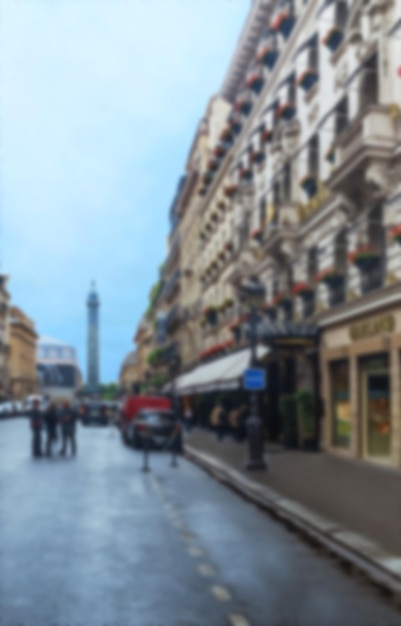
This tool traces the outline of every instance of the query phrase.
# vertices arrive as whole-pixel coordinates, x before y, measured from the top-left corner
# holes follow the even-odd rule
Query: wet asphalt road
[[[80,428],[78,434],[78,458],[72,459],[32,460],[29,455],[29,429],[24,419],[0,423],[0,626],[218,626],[228,624],[228,615],[238,615],[236,626],[390,626],[401,625],[401,614],[372,587],[349,576],[336,564],[306,544],[300,538],[181,458],[178,469],[170,468],[168,456],[156,452],[151,458],[152,473],[141,473],[141,455],[124,447],[115,428]]]

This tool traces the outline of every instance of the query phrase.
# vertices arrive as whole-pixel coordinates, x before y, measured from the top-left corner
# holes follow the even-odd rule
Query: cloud
[[[85,297],[91,278],[97,278],[102,300],[102,375],[105,380],[115,378],[123,355],[130,349],[135,327],[146,304],[149,291],[165,252],[169,209],[199,118],[203,115],[209,97],[219,89],[247,11],[244,0],[185,0],[154,0],[58,2],[3,2],[1,43],[2,131],[0,254],[3,267],[11,276],[10,287],[14,300],[34,318],[40,332],[58,337],[75,345],[84,364],[85,344]]]

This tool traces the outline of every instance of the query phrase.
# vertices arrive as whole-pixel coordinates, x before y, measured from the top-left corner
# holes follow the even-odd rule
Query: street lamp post
[[[251,391],[250,396],[250,414],[246,424],[248,437],[248,459],[246,465],[246,469],[251,470],[265,470],[267,467],[264,458],[264,447],[262,423],[259,415],[258,404],[258,396],[256,391]],[[250,314],[250,347],[251,351],[250,366],[255,367],[257,359],[257,334],[258,310],[264,302],[265,296],[265,289],[256,276],[250,278],[247,282],[242,284],[239,290],[241,299],[249,306]]]
[[[175,353],[171,356],[170,365],[170,372],[172,379],[172,385],[171,389],[172,397],[173,410],[177,421],[178,419],[178,407],[176,395],[176,377],[178,372],[179,364],[179,356]],[[172,450],[171,467],[177,467],[176,442],[173,438],[172,445]]]

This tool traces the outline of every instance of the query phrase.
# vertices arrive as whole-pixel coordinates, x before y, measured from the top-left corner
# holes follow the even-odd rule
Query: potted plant
[[[271,143],[273,136],[273,132],[271,129],[265,128],[262,131],[261,135],[261,139],[262,143]]]
[[[322,283],[326,284],[330,288],[334,288],[340,285],[344,280],[344,276],[337,271],[334,267],[330,267],[332,268],[327,268],[323,270],[316,276],[315,281],[317,283]]]
[[[295,17],[287,10],[282,10],[277,13],[274,19],[272,25],[272,30],[276,32],[280,32],[285,38],[288,38],[294,25],[295,21]]]
[[[263,232],[262,228],[258,227],[259,228],[255,228],[251,233],[251,238],[260,242],[263,236]]]
[[[257,59],[258,63],[262,64],[271,69],[273,68],[277,60],[278,56],[278,51],[268,42],[263,42],[260,46],[257,53]]]
[[[204,184],[206,185],[210,184],[213,178],[211,171],[207,171],[203,173],[202,178]]]
[[[368,271],[372,269],[377,265],[379,258],[379,254],[369,245],[363,245],[358,247],[355,251],[350,252],[348,256],[349,262],[356,266],[359,270]]]
[[[264,82],[263,75],[260,69],[258,70],[256,69],[251,71],[248,75],[246,79],[246,87],[255,93],[260,95]]]
[[[250,161],[253,165],[255,163],[259,164],[263,162],[265,158],[265,154],[263,150],[260,148],[250,153]]]
[[[311,286],[304,282],[300,282],[300,283],[295,284],[293,288],[292,289],[292,295],[295,296],[299,296],[303,298],[307,298],[311,296],[312,295],[314,290]]]
[[[226,145],[223,143],[219,142],[215,147],[213,151],[213,154],[219,159],[220,159],[225,156],[226,150]]]
[[[298,448],[298,433],[297,410],[297,403],[295,394],[282,394],[279,401],[281,416],[282,414],[282,437],[284,446],[288,448]]]
[[[282,120],[282,119],[287,121],[291,120],[294,116],[295,112],[295,108],[292,102],[286,101],[278,106],[276,112],[276,116],[278,120]]]
[[[252,109],[253,105],[252,101],[250,97],[244,94],[244,95],[239,96],[235,104],[235,110],[240,113],[244,115],[249,115]]]
[[[341,43],[343,39],[343,32],[338,26],[334,25],[328,31],[322,40],[323,45],[329,48],[332,53],[338,48]]]
[[[308,68],[303,71],[298,78],[297,81],[298,86],[299,86],[306,91],[309,91],[318,80],[318,74],[315,70]]]
[[[392,227],[389,232],[389,237],[392,243],[397,242],[400,246],[401,244],[401,224]]]
[[[240,169],[239,174],[240,179],[248,181],[252,180],[253,176],[253,174],[252,170],[249,166],[245,166]]]
[[[216,158],[211,158],[208,162],[208,171],[210,172],[216,172],[219,166],[219,160]]]
[[[318,188],[317,179],[315,175],[311,174],[306,174],[308,175],[304,176],[300,182],[300,185],[308,196],[310,198],[317,194]]]
[[[299,438],[301,447],[305,450],[314,451],[318,450],[316,415],[315,416],[316,409],[314,399],[312,393],[306,389],[297,391],[296,398]]]
[[[232,199],[238,190],[238,185],[234,183],[227,185],[224,189],[224,194],[228,197]]]
[[[291,299],[289,295],[284,293],[280,293],[275,296],[275,297],[273,301],[274,306],[288,307],[291,303]]]

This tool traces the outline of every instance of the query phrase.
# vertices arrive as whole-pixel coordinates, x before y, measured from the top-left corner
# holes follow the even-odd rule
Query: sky
[[[100,296],[101,376],[103,382],[116,381],[123,357],[134,348],[133,336],[166,253],[168,230],[168,213],[199,121],[203,115],[210,97],[220,89],[250,6],[250,0],[0,0],[0,271],[8,275],[12,303],[22,308],[35,322],[38,333],[65,341],[77,349],[81,368],[86,376],[86,299],[91,281],[95,279]]]

